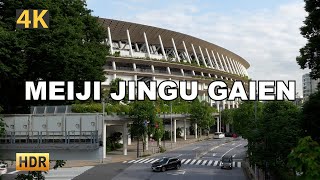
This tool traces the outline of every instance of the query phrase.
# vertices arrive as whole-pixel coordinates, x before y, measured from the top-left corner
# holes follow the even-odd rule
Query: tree
[[[83,92],[83,81],[105,81],[103,69],[108,51],[108,47],[101,43],[106,39],[106,34],[105,30],[95,17],[91,16],[91,10],[86,8],[86,4],[84,0],[63,1],[48,0],[44,1],[38,1],[34,0],[26,1],[7,0],[0,3],[0,72],[0,86],[1,90],[0,105],[2,105],[5,113],[17,113],[27,112],[30,105],[53,104],[60,104],[68,102],[53,101],[29,102],[24,100],[25,89],[24,84],[25,81],[33,81],[38,82],[39,80],[52,81],[75,81],[75,92]],[[15,28],[16,24],[15,19],[16,13],[16,9],[48,9],[50,14],[50,24],[49,29],[27,29],[23,30]]]
[[[158,147],[160,145],[160,141],[163,137],[165,132],[163,123],[162,119],[158,118],[156,118],[155,123],[155,128],[153,137],[157,140]]]
[[[296,146],[298,140],[301,135],[301,122],[300,111],[298,107],[291,102],[287,101],[271,101],[264,104],[262,116],[258,123],[258,132],[256,137],[254,138],[253,143],[255,145],[252,149],[253,158],[256,160],[257,165],[264,169],[268,166],[268,169],[275,173],[282,173],[284,167],[286,168],[287,161],[287,157],[289,154],[291,149]]]
[[[139,140],[143,137],[147,135],[148,131],[148,124],[145,123],[148,122],[151,124],[154,124],[156,117],[156,110],[154,105],[152,101],[148,100],[144,100],[146,101],[135,101],[129,105],[131,105],[129,115],[133,122],[130,130],[132,135],[136,137],[138,142],[137,145],[137,157],[139,157]]]
[[[298,145],[291,152],[288,157],[288,166],[294,170],[294,175],[297,172],[301,173],[303,178],[306,179],[320,179],[320,148],[319,144],[315,141],[313,141],[311,137],[309,136],[300,139]]]
[[[233,117],[234,109],[226,109],[222,111],[221,114],[221,118],[222,124],[233,124]]]
[[[307,68],[311,69],[311,73],[310,74],[313,79],[315,79],[320,78],[320,50],[319,46],[320,42],[320,25],[319,27],[320,21],[320,1],[318,0],[305,0],[305,9],[308,13],[308,16],[306,18],[304,22],[304,26],[300,28],[302,36],[304,37],[308,40],[307,44],[302,48],[300,50],[300,54],[301,55],[296,58],[297,62],[300,66],[303,69]]]
[[[0,115],[0,137],[4,135],[5,131],[6,124],[5,123],[2,118],[1,114]],[[2,108],[0,105],[0,113],[2,112]]]
[[[320,118],[319,120],[320,114],[320,110],[319,112],[320,106],[320,91],[316,92],[318,93],[313,94],[309,97],[308,102],[307,100],[303,106],[302,112],[303,126],[305,136],[311,136],[312,138],[313,139],[319,143],[320,143],[320,136],[319,132],[320,126]]]
[[[197,124],[200,128],[209,130],[212,125],[214,125],[215,121],[214,120],[213,113],[217,111],[206,102],[204,101],[200,102],[199,99],[195,99],[190,105],[190,118],[193,123],[197,123]]]

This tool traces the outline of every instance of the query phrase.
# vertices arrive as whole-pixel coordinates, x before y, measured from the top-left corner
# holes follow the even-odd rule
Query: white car
[[[0,164],[0,176],[7,173],[7,164],[1,163]]]
[[[216,132],[213,137],[216,139],[220,139],[225,137],[225,134],[221,132]]]

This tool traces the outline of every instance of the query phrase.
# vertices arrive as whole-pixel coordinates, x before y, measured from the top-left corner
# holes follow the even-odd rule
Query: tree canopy
[[[190,119],[191,119],[193,123],[197,123],[197,125],[201,128],[210,130],[208,129],[215,123],[215,119],[213,115],[214,112],[216,112],[216,109],[215,109],[208,104],[208,103],[204,101],[200,102],[199,99],[195,99],[190,105]]]
[[[83,81],[105,81],[103,69],[108,51],[108,47],[102,43],[106,37],[105,29],[98,22],[97,18],[91,15],[91,10],[87,9],[85,0],[61,1],[48,0],[44,1],[33,0],[25,1],[8,0],[0,2],[0,78],[0,86],[1,90],[0,105],[2,105],[6,113],[13,113],[27,111],[27,107],[32,105],[56,103],[60,104],[64,102],[47,101],[37,102],[31,102],[24,101],[25,97],[25,89],[24,85],[25,81],[53,80],[60,81],[75,81],[75,92],[82,92],[83,86]],[[50,14],[50,24],[49,29],[15,29],[16,24],[15,19],[16,13],[16,9],[48,9]]]
[[[308,14],[304,22],[304,26],[302,27],[301,28],[301,33],[303,37],[307,39],[307,43],[304,47],[300,49],[300,54],[301,55],[296,58],[297,62],[300,66],[303,69],[307,68],[311,69],[311,73],[310,74],[313,79],[315,79],[320,78],[320,46],[319,48],[320,40],[320,1],[318,0],[305,0],[305,9]]]

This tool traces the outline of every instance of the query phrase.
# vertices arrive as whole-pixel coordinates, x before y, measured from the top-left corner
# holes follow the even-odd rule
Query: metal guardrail
[[[12,132],[7,132],[1,137],[0,138],[0,144],[41,144],[58,143],[62,143],[69,144],[73,143],[88,144],[92,144],[99,143],[98,136],[98,131],[66,131],[68,132],[62,131],[10,131]]]

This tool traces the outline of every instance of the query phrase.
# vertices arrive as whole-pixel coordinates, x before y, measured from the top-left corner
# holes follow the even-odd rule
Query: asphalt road
[[[241,161],[245,156],[245,152],[246,150],[244,146],[248,143],[243,139],[234,140],[231,138],[227,138],[223,139],[217,139],[198,142],[173,151],[164,153],[156,156],[142,158],[121,163],[108,164],[104,165],[100,165],[90,169],[73,179],[76,180],[98,179],[111,180],[162,180],[178,179],[189,180],[199,179],[203,180],[205,179],[224,180],[245,180],[247,179],[241,167]],[[178,170],[169,170],[165,172],[153,172],[151,169],[151,163],[162,157],[178,157],[182,160],[182,167]],[[225,170],[220,168],[220,160],[223,155],[230,155],[234,156],[235,162],[232,170]]]
[[[242,160],[245,156],[247,142],[240,138],[236,139],[230,138],[225,138],[223,139],[214,139],[198,142],[175,150],[150,157],[146,157],[120,163],[104,164],[103,165],[65,168],[59,168],[56,170],[50,170],[49,174],[46,175],[46,179],[65,180],[67,179],[82,180],[145,180],[162,179],[168,180],[172,179],[177,180],[177,179],[190,180],[199,179],[203,180],[207,179],[224,180],[228,179],[241,180],[247,180],[241,166]],[[151,163],[163,157],[179,157],[182,162],[182,167],[178,170],[169,170],[165,172],[151,172]],[[223,155],[231,155],[234,157],[233,170],[224,170],[220,168],[220,160]],[[2,180],[13,180],[18,174],[27,172],[17,172],[14,168],[8,169],[8,174],[3,175]]]

